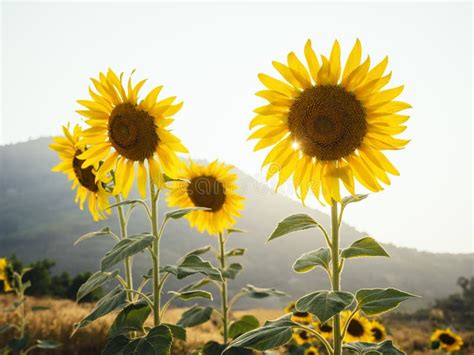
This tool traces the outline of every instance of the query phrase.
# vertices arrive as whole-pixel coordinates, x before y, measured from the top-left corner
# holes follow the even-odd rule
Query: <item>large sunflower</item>
[[[192,161],[188,165],[183,167],[183,172],[180,177],[184,180],[171,183],[168,195],[168,202],[171,207],[204,207],[210,210],[195,211],[185,215],[192,227],[196,227],[201,233],[205,231],[212,235],[216,235],[225,231],[233,226],[235,222],[235,218],[240,216],[240,212],[244,206],[243,202],[244,198],[236,193],[237,187],[236,183],[237,175],[230,172],[233,166],[220,163],[217,160],[204,167]]]
[[[392,137],[404,131],[406,127],[402,125],[409,117],[398,113],[411,105],[393,100],[403,91],[403,86],[382,90],[390,81],[391,73],[384,75],[388,62],[387,57],[371,69],[369,57],[361,63],[362,48],[358,39],[347,59],[345,67],[341,66],[339,42],[335,41],[329,58],[322,56],[319,61],[308,39],[304,49],[306,67],[292,51],[288,56],[288,65],[272,62],[285,81],[276,79],[264,74],[259,74],[259,79],[268,88],[255,94],[267,100],[268,104],[256,109],[257,116],[250,122],[250,129],[260,126],[248,139],[258,139],[255,151],[273,146],[262,165],[268,165],[267,180],[278,173],[277,189],[292,175],[295,189],[303,203],[310,189],[319,200],[321,195],[327,203],[332,204],[332,200],[341,201],[340,180],[350,194],[355,194],[354,178],[371,192],[383,190],[381,183],[390,184],[387,173],[394,175],[400,174],[381,151],[386,150],[396,150],[404,147],[409,141]]]
[[[75,201],[82,211],[84,203],[88,197],[88,208],[94,220],[97,221],[105,218],[111,213],[108,208],[108,194],[103,186],[108,182],[109,178],[104,176],[100,177],[97,176],[98,162],[96,162],[91,166],[84,167],[84,161],[79,157],[85,152],[84,147],[81,141],[81,136],[82,130],[77,124],[71,133],[68,127],[63,127],[64,137],[57,137],[53,138],[54,143],[48,146],[58,153],[61,162],[51,169],[55,172],[62,172],[67,174],[69,180],[73,180],[72,189],[77,188]]]
[[[163,86],[156,87],[142,100],[138,99],[140,91],[146,80],[142,80],[133,86],[130,77],[126,88],[122,83],[123,73],[118,77],[110,68],[106,74],[100,73],[98,79],[91,79],[97,92],[89,88],[89,92],[92,100],[79,100],[78,102],[88,109],[76,111],[87,118],[86,123],[91,127],[83,131],[84,144],[90,145],[90,149],[78,157],[84,160],[83,169],[104,159],[104,162],[96,173],[99,180],[115,167],[115,186],[113,191],[114,195],[122,193],[126,199],[133,184],[134,178],[135,162],[138,166],[137,175],[138,188],[140,195],[144,198],[146,194],[147,172],[144,164],[147,160],[152,179],[159,184],[163,183],[162,172],[170,176],[176,175],[176,168],[181,164],[176,152],[186,153],[187,149],[180,142],[167,128],[174,120],[170,118],[181,109],[182,103],[172,105],[177,97],[171,97],[156,101]]]
[[[350,321],[345,335],[343,341],[347,343],[348,342],[370,342],[374,339],[371,331],[371,325],[370,321],[366,318],[362,316],[357,313]],[[350,311],[341,312],[341,324],[345,325],[351,313]]]
[[[435,348],[440,348],[448,352],[452,352],[459,351],[463,345],[463,341],[461,337],[448,328],[449,329],[438,329],[434,331],[431,337],[432,346]]]

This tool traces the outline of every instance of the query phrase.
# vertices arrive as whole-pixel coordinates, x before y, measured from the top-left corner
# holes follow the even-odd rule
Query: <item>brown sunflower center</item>
[[[305,352],[305,355],[316,355],[316,352],[313,350],[309,350]]]
[[[325,332],[328,333],[332,332],[333,327],[327,324],[322,324],[321,326],[320,324],[320,328],[319,326],[321,332]]]
[[[145,111],[137,109],[136,106],[129,103],[123,103],[116,106],[111,113],[108,125],[108,133],[110,141],[119,154],[133,161],[142,161],[152,156],[156,150],[159,140],[156,130],[156,126],[152,117]]]
[[[301,339],[306,340],[308,340],[310,338],[307,332],[303,330],[304,331],[300,331],[299,335]]]
[[[72,165],[76,177],[81,185],[87,189],[92,192],[98,192],[98,187],[95,181],[95,176],[92,170],[92,165],[86,168],[82,168],[83,160],[76,157],[81,154],[83,151],[77,150],[73,159]]]
[[[451,345],[455,343],[455,338],[450,335],[446,333],[444,333],[439,336],[439,340],[444,344],[449,345]]]
[[[350,154],[359,148],[367,131],[366,114],[361,102],[356,99],[354,95],[339,86],[325,85],[323,86],[315,86],[304,90],[291,106],[288,119],[290,132],[306,155],[322,160],[336,160]]]
[[[377,328],[372,328],[371,331],[375,340],[379,341],[382,340],[383,336],[383,331],[382,333],[381,329]]]
[[[354,319],[352,319],[349,324],[348,329],[347,327],[347,332],[351,335],[355,337],[359,337],[363,335],[365,330],[364,329],[363,325],[358,321]]]
[[[190,183],[187,188],[187,192],[189,197],[195,206],[202,207],[210,208],[212,212],[216,212],[220,210],[224,204],[226,198],[225,191],[223,184],[216,179],[215,177],[211,176],[199,176],[191,179]]]
[[[293,315],[297,317],[304,318],[308,317],[310,315],[306,312],[293,312]]]

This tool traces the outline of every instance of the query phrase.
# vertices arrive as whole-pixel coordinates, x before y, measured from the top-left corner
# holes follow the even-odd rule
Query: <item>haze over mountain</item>
[[[43,258],[50,258],[56,261],[56,271],[67,271],[74,274],[83,271],[93,271],[98,270],[101,256],[114,245],[111,239],[99,238],[86,241],[73,248],[73,242],[82,234],[108,226],[118,231],[115,215],[105,222],[93,223],[87,211],[81,212],[77,207],[66,176],[49,171],[57,162],[56,154],[47,148],[51,139],[43,138],[27,142],[0,147],[0,256],[9,256],[14,253],[23,261],[32,261]],[[265,241],[278,222],[290,214],[307,213],[327,227],[329,220],[328,216],[320,212],[302,207],[300,203],[275,193],[271,189],[236,169],[240,177],[241,192],[246,198],[246,208],[236,227],[248,231],[244,234],[235,234],[228,246],[249,248],[241,261],[245,268],[235,282],[231,282],[231,292],[248,283],[263,287],[275,287],[296,297],[314,289],[324,289],[329,286],[325,275],[320,269],[304,274],[296,274],[290,269],[294,260],[304,252],[323,246],[323,239],[316,230],[299,232],[268,243]],[[420,295],[421,299],[407,302],[407,307],[413,308],[452,293],[456,290],[456,281],[459,276],[471,276],[473,272],[473,254],[438,254],[385,245],[392,258],[357,259],[348,261],[343,277],[343,288],[350,291],[363,287],[395,287]],[[186,251],[210,244],[216,245],[216,239],[189,229],[186,220],[170,222],[162,240],[162,258],[164,263],[173,263]],[[148,222],[140,208],[136,208],[130,222],[130,233],[139,233],[149,231]],[[342,225],[342,247],[366,235],[347,225]],[[264,302],[241,300],[240,306],[270,307],[283,305],[290,299],[280,299]],[[136,279],[148,269],[145,254],[136,258]],[[167,207],[161,198],[159,209],[162,213]],[[176,286],[174,279],[168,286]]]

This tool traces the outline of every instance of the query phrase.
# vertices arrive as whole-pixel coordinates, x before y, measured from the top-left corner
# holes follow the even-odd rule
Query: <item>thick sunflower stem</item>
[[[332,271],[332,291],[340,291],[340,274],[342,270],[340,270],[339,255],[339,230],[338,209],[338,205],[336,201],[332,199],[331,214],[331,232],[332,242],[331,249]],[[341,323],[340,315],[339,313],[334,316],[334,339],[333,345],[334,351],[334,355],[342,355]]]
[[[152,232],[154,239],[152,246],[153,260],[153,305],[154,325],[156,326],[160,325],[161,321],[160,316],[161,305],[160,272],[160,255],[159,246],[160,236],[158,230],[158,219],[157,202],[159,194],[159,190],[156,190],[150,173],[150,183],[151,205],[151,214]]]
[[[223,324],[223,337],[224,345],[227,345],[228,339],[228,312],[227,285],[227,281],[224,277],[223,279],[221,291],[222,318]],[[222,233],[219,233],[219,250],[220,256],[219,258],[222,270],[225,270],[226,265],[225,254],[225,241]]]
[[[133,284],[132,265],[132,261],[131,257],[126,257],[124,263],[125,273],[126,279],[127,289],[133,290]],[[124,214],[123,206],[119,204],[118,209],[118,213],[120,228],[120,239],[124,239],[128,237],[126,224]],[[131,292],[127,292],[127,297],[130,302],[134,301],[133,300],[133,295]],[[116,196],[116,202],[118,203],[122,202],[121,196]]]

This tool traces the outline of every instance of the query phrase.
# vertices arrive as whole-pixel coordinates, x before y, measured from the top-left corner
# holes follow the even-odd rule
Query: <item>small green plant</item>
[[[30,268],[23,268],[19,272],[15,271],[5,258],[0,258],[0,281],[3,281],[3,288],[4,292],[13,292],[15,295],[15,299],[11,307],[4,310],[5,312],[14,313],[17,317],[19,323],[9,323],[0,325],[0,334],[9,332],[13,335],[7,346],[0,350],[0,354],[16,354],[25,355],[36,349],[54,349],[59,348],[61,344],[51,340],[31,339],[27,331],[27,320],[29,312],[37,312],[47,310],[47,307],[40,306],[29,308],[27,306],[27,297],[24,292],[33,285],[28,281],[24,282],[24,275],[33,270]]]

